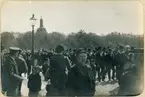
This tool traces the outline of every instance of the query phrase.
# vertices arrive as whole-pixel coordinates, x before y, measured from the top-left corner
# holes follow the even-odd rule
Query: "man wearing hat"
[[[50,75],[50,80],[51,84],[54,89],[53,92],[55,94],[46,93],[52,96],[52,95],[55,96],[53,95],[57,96],[55,95],[60,96],[64,96],[65,94],[66,85],[67,81],[67,70],[71,69],[70,68],[70,65],[68,59],[69,58],[67,58],[63,55],[64,47],[62,45],[58,45],[55,50],[56,54],[50,59],[50,67],[49,71]]]
[[[125,54],[125,49],[121,44],[118,49],[118,51],[116,55],[115,54],[116,68],[116,77],[118,80],[118,82],[120,82],[120,78],[123,72],[123,67],[127,60],[126,53]]]
[[[130,63],[126,63],[123,67],[124,72],[123,73],[121,76],[120,80],[120,84],[118,93],[119,97],[120,95],[123,96],[130,96],[140,94],[141,92],[140,84],[139,84],[141,80],[140,79],[138,75],[139,74],[137,70],[137,67],[133,65]]]
[[[101,57],[102,47],[100,46],[99,45],[97,49],[96,47],[95,61],[97,62],[95,62],[97,66],[97,71],[99,83],[101,80],[101,70],[103,69],[102,66],[103,68],[102,63],[102,55]]]
[[[4,70],[6,74],[5,75],[6,81],[5,79],[6,83],[6,86],[7,96],[17,96],[18,94],[18,89],[19,83],[23,81],[23,78],[20,76],[19,75],[17,64],[15,60],[15,59],[18,55],[19,51],[19,48],[15,47],[10,47],[9,49],[10,51],[9,56],[6,58],[4,66]]]

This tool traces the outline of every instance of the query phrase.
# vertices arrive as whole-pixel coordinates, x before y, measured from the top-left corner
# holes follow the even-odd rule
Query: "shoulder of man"
[[[5,62],[8,63],[14,62],[14,60],[9,56],[8,56],[4,59],[6,59]]]
[[[72,65],[70,68],[70,72],[74,72],[78,70],[76,69],[78,69],[76,64]]]
[[[89,62],[86,66],[87,69],[92,70],[91,64]]]
[[[16,59],[22,60],[20,61],[25,61],[25,59],[21,56],[20,56]]]

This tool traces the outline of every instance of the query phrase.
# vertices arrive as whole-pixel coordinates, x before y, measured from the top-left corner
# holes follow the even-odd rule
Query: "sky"
[[[60,32],[66,34],[68,34],[72,32],[77,32],[81,29],[85,31],[86,32],[92,32],[98,34],[98,35],[103,34],[107,34],[111,32],[117,31],[118,32],[125,33],[142,34],[143,32],[143,7],[141,3],[137,1],[40,1],[22,1],[7,1],[9,2],[5,2],[2,6],[1,13],[1,32],[8,31],[19,32],[24,33],[28,31],[31,31],[30,17],[31,17],[33,13],[37,19],[37,24],[35,28],[35,31],[39,26],[39,21],[42,15],[44,26],[46,29],[48,33],[55,31]]]

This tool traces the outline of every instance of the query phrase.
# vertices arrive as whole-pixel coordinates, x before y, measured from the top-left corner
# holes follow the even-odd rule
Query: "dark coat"
[[[68,60],[67,59],[67,58],[60,54],[56,54],[58,55],[54,55],[50,60],[50,67],[49,72],[50,70],[49,74],[50,72],[50,79],[51,83],[55,88],[59,88],[60,89],[65,88],[65,85],[67,81],[67,75],[66,71],[67,73],[66,67],[69,71],[70,67],[70,65]]]
[[[84,75],[82,74],[76,64],[75,66],[71,68],[70,72],[68,74],[68,86],[67,84],[68,88],[68,95],[81,96],[90,96],[94,95],[95,87],[95,83],[93,75],[92,74],[94,73],[91,73],[91,68],[89,67],[85,67],[87,68],[86,71],[86,75]]]
[[[105,57],[104,56],[104,61],[105,61],[107,65],[111,65],[113,60],[113,59],[110,53],[107,53]]]
[[[96,52],[95,59],[96,63],[98,67],[104,67],[105,61],[104,60],[104,56],[101,56],[100,52],[98,52],[97,54]]]
[[[116,53],[114,60],[115,60],[117,67],[123,67],[124,64],[128,61],[127,57],[125,53],[118,53],[120,52]]]
[[[18,68],[14,58],[13,58],[9,56],[6,58],[6,60],[4,66],[4,70],[6,74],[5,75],[5,79],[7,79],[6,82],[6,89],[8,93],[8,91],[15,92],[17,90],[18,86],[20,83],[20,81],[21,83],[23,79],[21,79],[23,78],[19,76]]]
[[[19,75],[21,75],[23,73],[27,73],[28,71],[28,67],[26,62],[22,57],[18,57],[17,59],[16,57],[16,62],[18,66]]]
[[[41,89],[41,76],[39,74],[39,73],[35,75],[31,74],[29,75],[28,80],[28,84],[29,92],[39,92]]]
[[[140,82],[139,77],[136,73],[135,67],[133,68],[132,68],[129,70],[128,70],[125,72],[124,73],[121,77],[120,82],[120,88],[118,94],[118,95],[133,96],[134,94],[134,96],[142,92],[140,91],[139,87],[140,89],[139,85],[140,87]]]

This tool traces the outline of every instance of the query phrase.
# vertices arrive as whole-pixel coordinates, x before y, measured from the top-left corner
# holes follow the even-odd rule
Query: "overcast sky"
[[[2,32],[6,31],[10,31],[19,32],[23,33],[31,30],[30,22],[29,19],[32,15],[34,13],[37,19],[43,18],[44,22],[44,26],[47,30],[48,33],[55,31],[61,32],[66,34],[79,31],[81,29],[85,30],[87,32],[93,32],[97,34],[106,34],[115,31],[126,33],[141,34],[143,33],[143,8],[140,2],[134,1],[72,1],[54,1],[32,2],[24,2],[12,1],[8,1],[10,2],[5,2],[2,7],[1,18],[1,30]],[[39,21],[38,19],[36,28],[40,27],[39,26]]]

